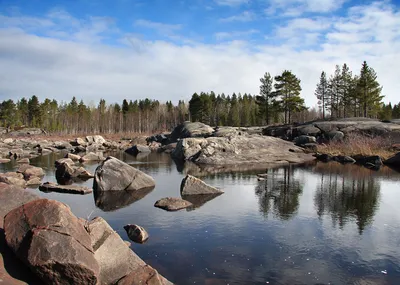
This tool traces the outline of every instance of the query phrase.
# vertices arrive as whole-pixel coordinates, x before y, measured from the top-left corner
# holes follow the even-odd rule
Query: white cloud
[[[138,20],[136,20],[134,24],[137,26],[153,29],[160,33],[170,33],[181,29],[183,27],[179,24],[168,24],[156,22],[140,19]]]
[[[338,18],[326,32],[326,23],[300,19],[277,29],[274,33],[280,33],[283,38],[288,37],[293,31],[287,27],[297,24],[302,29],[294,31],[299,41],[277,44],[278,38],[274,37],[265,42],[254,43],[244,40],[245,36],[241,36],[229,30],[218,36],[222,39],[231,36],[233,40],[220,43],[187,42],[177,38],[176,43],[161,41],[146,41],[139,35],[116,31],[113,22],[103,18],[90,18],[78,21],[79,25],[70,27],[66,26],[54,28],[48,20],[55,22],[60,21],[49,17],[25,20],[23,25],[20,24],[24,17],[9,21],[0,25],[0,100],[11,98],[15,99],[36,94],[42,99],[46,97],[67,100],[75,96],[89,102],[103,97],[109,102],[120,102],[124,99],[137,99],[147,97],[164,101],[169,100],[189,99],[194,92],[213,90],[218,93],[244,92],[255,94],[259,91],[259,78],[267,71],[273,74],[278,74],[284,69],[291,69],[301,80],[303,90],[302,95],[308,105],[315,105],[314,89],[321,71],[332,72],[336,64],[347,63],[355,73],[359,72],[362,61],[366,60],[377,72],[380,83],[384,86],[383,92],[391,102],[399,102],[398,93],[400,85],[397,75],[400,71],[397,62],[400,62],[400,16],[395,8],[385,4],[374,4],[351,10],[349,15]],[[124,45],[110,45],[103,39],[113,32]],[[315,41],[316,35],[324,41],[311,49],[305,47],[304,41]],[[44,20],[49,26],[45,28],[35,24]],[[173,31],[178,30],[178,26],[173,26]]]
[[[220,19],[221,22],[249,22],[255,19],[255,14],[252,12],[248,11],[245,11],[240,14],[236,15],[235,15],[225,18]]]
[[[254,29],[250,29],[250,30],[241,31],[223,32],[218,32],[214,34],[215,37],[217,41],[229,40],[241,38],[248,38],[248,37],[259,33],[259,31]]]
[[[214,0],[217,5],[226,6],[239,6],[245,4],[249,2],[249,0]]]

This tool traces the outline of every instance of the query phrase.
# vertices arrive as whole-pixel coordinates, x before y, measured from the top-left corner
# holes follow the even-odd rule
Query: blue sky
[[[331,74],[337,64],[347,63],[357,74],[364,59],[377,71],[387,101],[399,102],[400,81],[398,80],[400,56],[400,22],[399,3],[394,1],[306,0],[183,0],[179,1],[165,0],[66,1],[12,0],[0,0],[0,66],[2,75],[0,79],[0,99],[37,95],[42,99],[48,97],[67,101],[74,96],[87,102],[97,102],[100,97],[110,102],[120,102],[123,98],[134,99],[147,97],[163,101],[170,100],[189,99],[193,92],[210,91],[229,93],[236,92],[257,94],[259,90],[259,79],[266,72],[276,75],[286,69],[292,70],[301,80],[303,90],[302,95],[310,107],[316,104],[314,90],[322,69]]]

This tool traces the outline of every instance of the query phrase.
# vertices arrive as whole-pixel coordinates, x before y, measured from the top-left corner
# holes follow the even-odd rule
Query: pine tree
[[[28,104],[28,121],[30,126],[36,127],[41,125],[40,106],[40,104],[37,96],[34,95],[29,99]]]
[[[230,103],[230,108],[228,118],[229,125],[232,126],[239,127],[240,125],[239,102],[238,104],[237,94],[233,93],[232,96]]]
[[[269,125],[271,116],[273,112],[274,101],[278,94],[272,90],[273,88],[273,77],[269,74],[271,73],[266,72],[263,78],[260,78],[261,85],[260,86],[260,95],[256,96],[257,102],[260,106],[259,111],[260,111],[260,115],[264,117],[267,125]]]
[[[300,97],[301,88],[300,84],[300,80],[290,71],[286,70],[281,73],[282,74],[275,77],[276,82],[274,86],[276,90],[276,94],[281,97],[282,106],[285,116],[284,122],[286,124],[291,122],[291,113],[296,112],[303,110],[305,108],[304,103],[304,99]]]
[[[194,93],[192,96],[191,100],[189,102],[189,108],[190,118],[192,122],[196,122],[201,120],[202,114],[202,103],[200,97],[197,93]]]
[[[343,117],[347,117],[352,101],[351,94],[352,82],[353,78],[352,73],[346,63],[344,63],[342,67],[341,76],[341,81],[342,97],[341,106]]]
[[[320,109],[322,110],[323,119],[325,119],[325,114],[326,104],[328,93],[327,95],[328,88],[328,84],[326,76],[326,74],[323,70],[320,77],[320,81],[317,85],[317,87],[315,91],[315,94],[318,100],[318,104],[320,105]]]
[[[364,117],[376,115],[378,107],[380,104],[384,96],[381,95],[382,88],[377,80],[377,75],[373,68],[369,67],[366,61],[364,61],[361,68],[360,75],[358,83],[358,91],[360,95],[360,103],[362,107]]]
[[[340,66],[336,65],[334,74],[329,78],[328,87],[328,102],[331,115],[331,117],[337,118],[340,117],[339,110],[340,110],[341,92],[341,73]]]

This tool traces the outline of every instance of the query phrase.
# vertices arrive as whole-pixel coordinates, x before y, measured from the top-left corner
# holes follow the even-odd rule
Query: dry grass
[[[392,148],[391,140],[389,138],[379,137],[371,137],[364,135],[354,134],[350,134],[342,141],[331,142],[324,144],[318,145],[318,152],[335,156],[336,155],[343,155],[350,156],[361,155],[368,156],[373,155],[377,155],[385,159],[386,159],[392,156],[396,153]]]

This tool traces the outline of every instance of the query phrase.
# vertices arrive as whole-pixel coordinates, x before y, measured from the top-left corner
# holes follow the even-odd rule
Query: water
[[[400,284],[400,187],[400,173],[384,168],[377,172],[353,165],[325,164],[321,163],[302,166],[293,166],[268,170],[266,181],[258,181],[255,172],[207,174],[194,166],[186,167],[178,166],[165,154],[152,154],[135,158],[122,152],[114,155],[151,175],[156,181],[156,188],[139,200],[122,197],[96,207],[93,195],[76,195],[53,193],[43,193],[36,189],[28,190],[50,199],[56,199],[68,204],[76,215],[85,218],[99,216],[105,218],[124,240],[129,240],[122,226],[131,223],[139,224],[149,231],[150,239],[144,244],[132,244],[132,248],[137,254],[171,281],[179,284]],[[224,194],[195,208],[170,213],[154,207],[155,200],[168,196],[179,197],[179,186],[186,173],[200,174],[205,182],[225,190]],[[47,156],[32,160],[32,164],[46,168],[45,181],[55,181],[53,162],[62,154]],[[16,165],[9,164],[1,166],[1,171],[12,170]],[[87,164],[86,168],[93,172],[98,164]],[[81,184],[92,186],[92,179]]]

